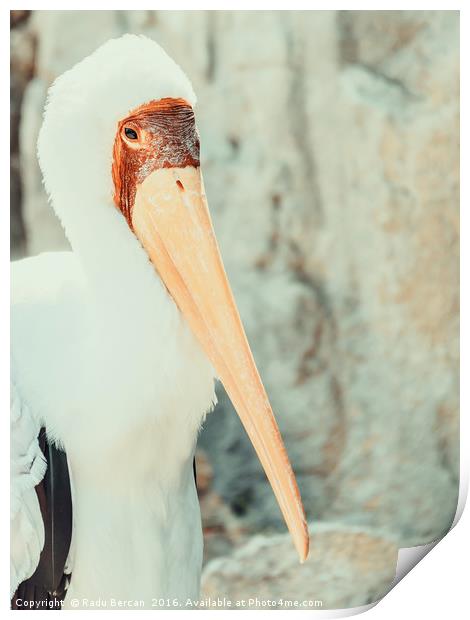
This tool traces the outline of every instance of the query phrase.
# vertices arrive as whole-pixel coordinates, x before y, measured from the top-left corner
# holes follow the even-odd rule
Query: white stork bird
[[[72,572],[64,603],[102,600],[142,600],[151,608],[153,599],[198,599],[202,556],[201,519],[192,468],[198,430],[215,403],[214,378],[218,377],[224,385],[262,463],[302,562],[308,554],[308,533],[297,485],[264,389],[260,380],[219,254],[207,206],[199,163],[199,143],[193,110],[196,99],[188,78],[155,42],[140,36],[127,35],[110,41],[58,78],[50,89],[38,145],[39,159],[47,191],[74,251],[50,253],[16,262],[12,269],[12,593],[36,571],[44,542],[44,520],[60,513],[61,506],[40,506],[39,485],[48,467],[37,439],[41,428],[46,428],[47,442],[57,444],[66,454],[72,487],[73,535],[66,567],[53,565],[53,571]],[[56,503],[64,485],[53,478],[46,501]]]

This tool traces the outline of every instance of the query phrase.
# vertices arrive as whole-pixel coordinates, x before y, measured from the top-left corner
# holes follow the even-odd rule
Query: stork
[[[142,36],[128,35],[109,41],[57,79],[50,88],[38,144],[38,155],[46,189],[73,251],[48,253],[16,262],[12,267],[12,394],[11,553],[12,595],[38,570],[48,526],[58,529],[59,522],[46,525],[46,516],[60,515],[61,505],[45,505],[37,488],[50,472],[55,492],[45,497],[50,504],[67,495],[67,475],[58,480],[50,461],[55,446],[66,454],[73,509],[72,541],[65,561],[60,564],[52,547],[52,571],[70,575],[63,607],[82,606],[85,600],[141,600],[150,608],[157,599],[177,600],[179,606],[199,597],[203,542],[199,504],[192,468],[198,432],[205,417],[215,404],[214,379],[222,381],[265,471],[302,562],[308,554],[308,532],[298,488],[272,411],[252,355],[220,256],[207,205],[199,158],[199,139],[194,117],[195,93],[181,68],[153,41]]]

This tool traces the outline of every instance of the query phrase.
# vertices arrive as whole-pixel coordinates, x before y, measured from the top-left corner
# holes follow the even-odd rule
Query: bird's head
[[[134,230],[133,217],[137,189],[151,174],[163,169],[180,169],[189,168],[196,172],[199,168],[199,138],[196,127],[194,112],[191,105],[187,101],[170,97],[151,101],[140,106],[118,123],[113,152],[113,163],[112,170],[114,186],[114,202],[126,218],[130,228]],[[182,181],[178,180],[176,186],[183,191]]]
[[[267,397],[252,355],[219,252],[207,204],[199,161],[199,140],[193,108],[195,97],[187,77],[156,43],[143,37],[127,35],[119,39],[110,41],[57,80],[51,89],[39,141],[39,156],[46,186],[65,225],[74,220],[82,226],[97,216],[74,190],[85,188],[94,195],[91,204],[115,213],[126,226],[127,234],[136,237],[158,275],[208,357],[225,388],[250,438],[271,484],[302,561],[308,554],[308,535],[303,508],[295,478]],[[76,215],[62,213],[66,208]]]

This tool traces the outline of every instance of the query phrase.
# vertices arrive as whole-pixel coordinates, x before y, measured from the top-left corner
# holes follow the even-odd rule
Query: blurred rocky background
[[[347,607],[377,600],[394,578],[397,548],[423,544],[445,534],[455,513],[459,478],[458,432],[459,294],[459,16],[457,12],[372,11],[339,12],[13,11],[11,15],[12,76],[11,85],[11,249],[13,258],[68,247],[60,225],[47,204],[36,159],[36,141],[47,89],[54,78],[108,39],[126,32],[143,33],[157,40],[191,77],[198,96],[197,112],[206,188],[220,245],[252,347],[296,471],[312,532],[311,559],[300,568],[270,489],[239,422],[221,389],[217,410],[209,416],[199,441],[198,474],[207,548],[202,592],[215,596],[322,600],[324,607]]]

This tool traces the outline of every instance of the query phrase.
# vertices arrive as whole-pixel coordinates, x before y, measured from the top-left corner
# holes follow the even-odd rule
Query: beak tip
[[[310,534],[308,530],[308,526],[306,521],[304,521],[304,529],[303,534],[299,542],[298,550],[300,562],[302,564],[307,560],[310,549]]]
[[[308,525],[304,522],[304,527],[302,532],[299,536],[294,538],[294,542],[299,558],[300,564],[304,564],[307,559],[309,555],[309,542],[310,544],[309,536]]]
[[[300,554],[300,563],[303,565],[308,558],[309,554],[309,547],[308,538],[304,548],[302,550]]]

